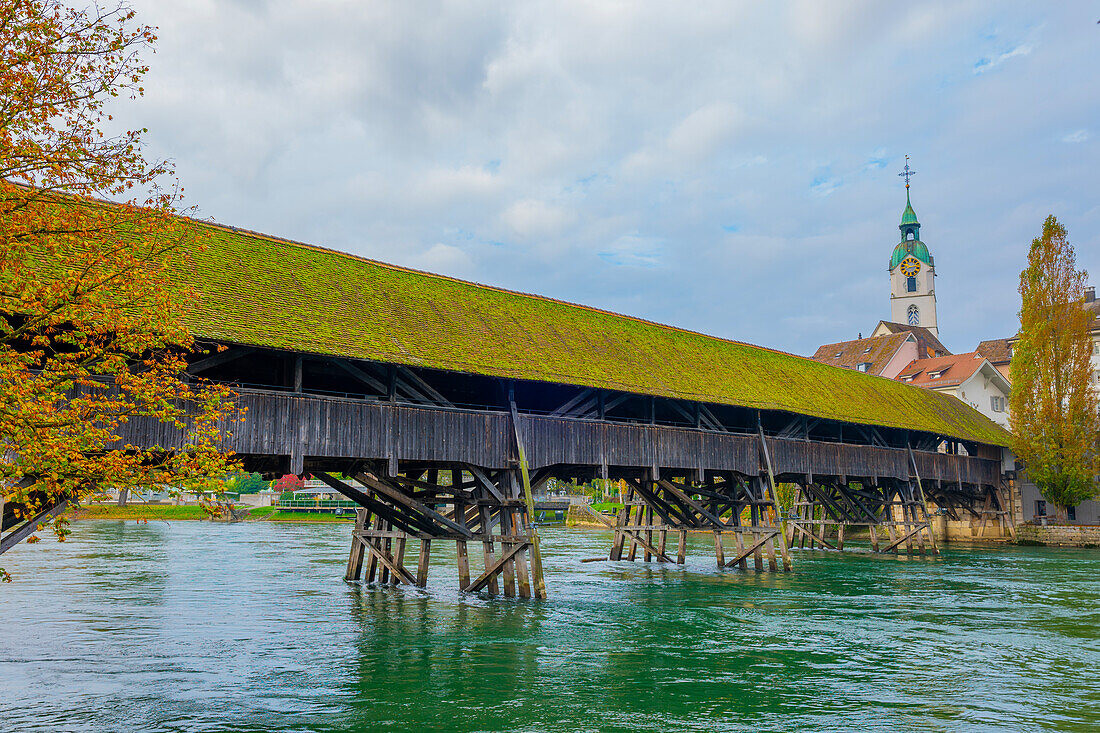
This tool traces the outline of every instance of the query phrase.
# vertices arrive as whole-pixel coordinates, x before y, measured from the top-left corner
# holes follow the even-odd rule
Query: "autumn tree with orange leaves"
[[[236,417],[229,390],[187,378],[184,354],[196,348],[180,316],[190,294],[168,286],[167,274],[175,254],[193,235],[178,214],[179,188],[159,185],[172,174],[165,164],[145,160],[140,131],[112,132],[108,105],[141,96],[146,67],[140,57],[156,40],[152,29],[135,24],[134,13],[125,7],[73,9],[55,0],[0,0],[0,421],[0,489],[3,499],[1,553],[49,523],[60,540],[68,532],[61,511],[101,490],[156,486],[204,488],[203,482],[232,470],[230,458],[219,448],[219,425]],[[179,450],[128,446],[119,440],[120,428],[134,420],[156,420],[186,431],[185,446]]]
[[[1047,500],[1064,509],[1098,494],[1097,477],[1100,472],[1100,419],[1096,392],[1090,387],[1092,342],[1089,334],[1091,313],[1082,307],[1083,292],[1088,280],[1087,272],[1076,270],[1075,254],[1064,229],[1052,215],[1045,220],[1041,236],[1032,241],[1027,267],[1021,274],[1019,291],[1022,297],[1021,324],[1018,342],[1014,345],[1011,366],[1012,389],[1010,402],[1015,454],[1026,466],[1027,475]]]

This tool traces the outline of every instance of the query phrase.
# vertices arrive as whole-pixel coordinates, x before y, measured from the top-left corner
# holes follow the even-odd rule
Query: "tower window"
[[[916,277],[907,277],[907,292],[917,292],[917,286]]]
[[[919,325],[920,323],[919,308],[915,305],[909,305],[907,312],[908,324],[914,326]]]

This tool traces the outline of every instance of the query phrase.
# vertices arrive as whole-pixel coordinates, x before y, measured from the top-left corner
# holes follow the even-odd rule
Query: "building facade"
[[[1009,407],[1008,402],[1010,387],[1008,380],[983,356],[978,351],[963,354],[915,360],[902,370],[896,378],[900,381],[931,390],[949,394],[969,404],[983,414],[1004,427],[1009,427]]]

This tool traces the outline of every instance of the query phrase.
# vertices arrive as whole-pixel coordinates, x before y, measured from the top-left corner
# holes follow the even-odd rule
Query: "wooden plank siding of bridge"
[[[955,513],[996,512],[1002,487],[1001,452],[1009,434],[972,408],[951,397],[779,352],[581,306],[424,273],[229,227],[190,222],[202,245],[181,252],[172,275],[188,293],[187,325],[208,351],[192,357],[193,378],[234,384],[245,420],[224,425],[225,447],[239,454],[245,468],[268,473],[313,473],[363,506],[354,529],[347,579],[424,584],[433,538],[457,542],[460,584],[464,590],[544,596],[539,548],[529,496],[549,479],[619,479],[628,484],[627,503],[615,526],[611,556],[683,562],[685,531],[713,531],[719,566],[790,568],[788,545],[797,537],[832,546],[825,527],[879,524],[887,551],[935,549],[929,528],[929,499]],[[163,425],[134,420],[121,438],[133,444],[185,449],[186,433]],[[796,514],[780,513],[775,495],[780,482],[799,485]],[[405,541],[420,540],[416,574],[404,568]],[[471,576],[469,544],[481,544],[481,574]]]

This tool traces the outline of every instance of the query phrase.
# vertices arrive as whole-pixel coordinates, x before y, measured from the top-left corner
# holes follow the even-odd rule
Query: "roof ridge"
[[[668,330],[792,357],[819,364],[823,363],[809,357],[769,347],[719,336],[597,307],[533,293],[515,290],[387,262],[349,252],[222,223],[177,214],[180,218],[205,226],[210,226],[234,233],[344,257],[393,270],[421,275],[482,289],[577,308],[604,315],[631,320],[635,322]]]

